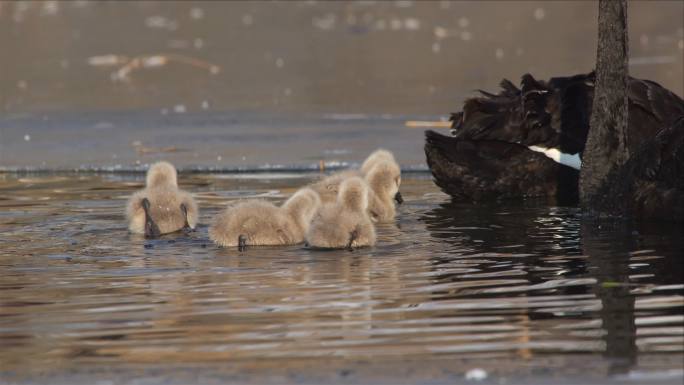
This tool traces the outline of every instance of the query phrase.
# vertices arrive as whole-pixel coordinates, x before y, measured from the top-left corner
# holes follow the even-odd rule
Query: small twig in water
[[[406,121],[405,124],[406,127],[415,128],[451,128],[453,122],[447,121]]]

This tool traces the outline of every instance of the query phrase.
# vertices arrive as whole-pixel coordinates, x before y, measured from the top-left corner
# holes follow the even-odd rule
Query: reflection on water
[[[172,235],[150,241],[128,234],[123,219],[124,198],[142,185],[142,176],[19,176],[0,173],[0,344],[0,379],[21,382],[60,383],[91,383],[105,374],[123,383],[144,379],[146,383],[225,382],[282,383],[350,382],[457,383],[470,368],[484,368],[492,378],[535,383],[541,379],[599,381],[609,375],[638,382],[681,382],[684,334],[683,229],[657,225],[600,227],[580,220],[578,209],[537,204],[479,206],[451,204],[423,174],[405,178],[402,190],[406,200],[396,223],[378,227],[379,243],[375,248],[353,251],[312,251],[299,246],[249,249],[243,253],[209,244],[206,223],[228,200],[258,196],[279,201],[314,176],[305,174],[244,179],[203,174],[181,177],[182,187],[198,193],[203,225],[192,235]]]

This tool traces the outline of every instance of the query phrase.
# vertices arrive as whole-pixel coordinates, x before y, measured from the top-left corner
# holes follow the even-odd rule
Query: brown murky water
[[[417,114],[445,114],[454,110],[476,89],[495,90],[502,77],[517,81],[526,71],[541,79],[592,71],[596,58],[597,8],[596,1],[309,1],[78,1],[0,1],[0,43],[2,47],[0,111],[7,114],[41,114],[47,111],[153,110],[163,114],[212,111],[266,111]],[[680,96],[684,95],[684,4],[680,1],[631,1],[629,6],[630,74],[657,81]]]
[[[484,369],[489,383],[681,383],[684,334],[683,229],[656,225],[601,227],[580,221],[577,208],[548,206],[545,202],[477,206],[450,203],[424,173],[406,174],[402,188],[405,200],[396,223],[380,226],[378,246],[354,251],[312,251],[301,246],[247,249],[244,253],[216,247],[208,241],[206,223],[229,200],[258,196],[278,202],[316,174],[184,174],[180,184],[197,194],[202,209],[200,230],[190,235],[171,235],[152,241],[128,234],[122,214],[126,196],[142,185],[142,175],[112,174],[0,175],[0,382],[61,384],[88,383],[169,384],[206,383],[458,383]]]

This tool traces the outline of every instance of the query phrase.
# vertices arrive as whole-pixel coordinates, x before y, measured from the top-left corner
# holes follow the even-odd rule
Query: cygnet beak
[[[187,208],[185,204],[181,204],[180,207],[185,219],[185,223],[182,229],[183,232],[187,234],[187,233],[194,232],[194,230],[189,224],[188,219]]]
[[[402,196],[400,192],[397,192],[395,195],[394,199],[398,204],[402,204],[404,201]]]

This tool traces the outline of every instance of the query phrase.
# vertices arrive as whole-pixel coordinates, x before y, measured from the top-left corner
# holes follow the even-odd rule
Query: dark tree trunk
[[[627,0],[599,0],[598,39],[596,73],[596,83],[589,132],[583,156],[580,178],[580,200],[585,209],[601,214],[601,207],[595,207],[594,202],[604,199],[596,199],[602,184],[616,182],[609,180],[609,176],[628,159],[627,134],[628,106],[627,92],[628,82],[628,51]],[[627,208],[626,200],[613,209],[612,215],[622,215]]]

